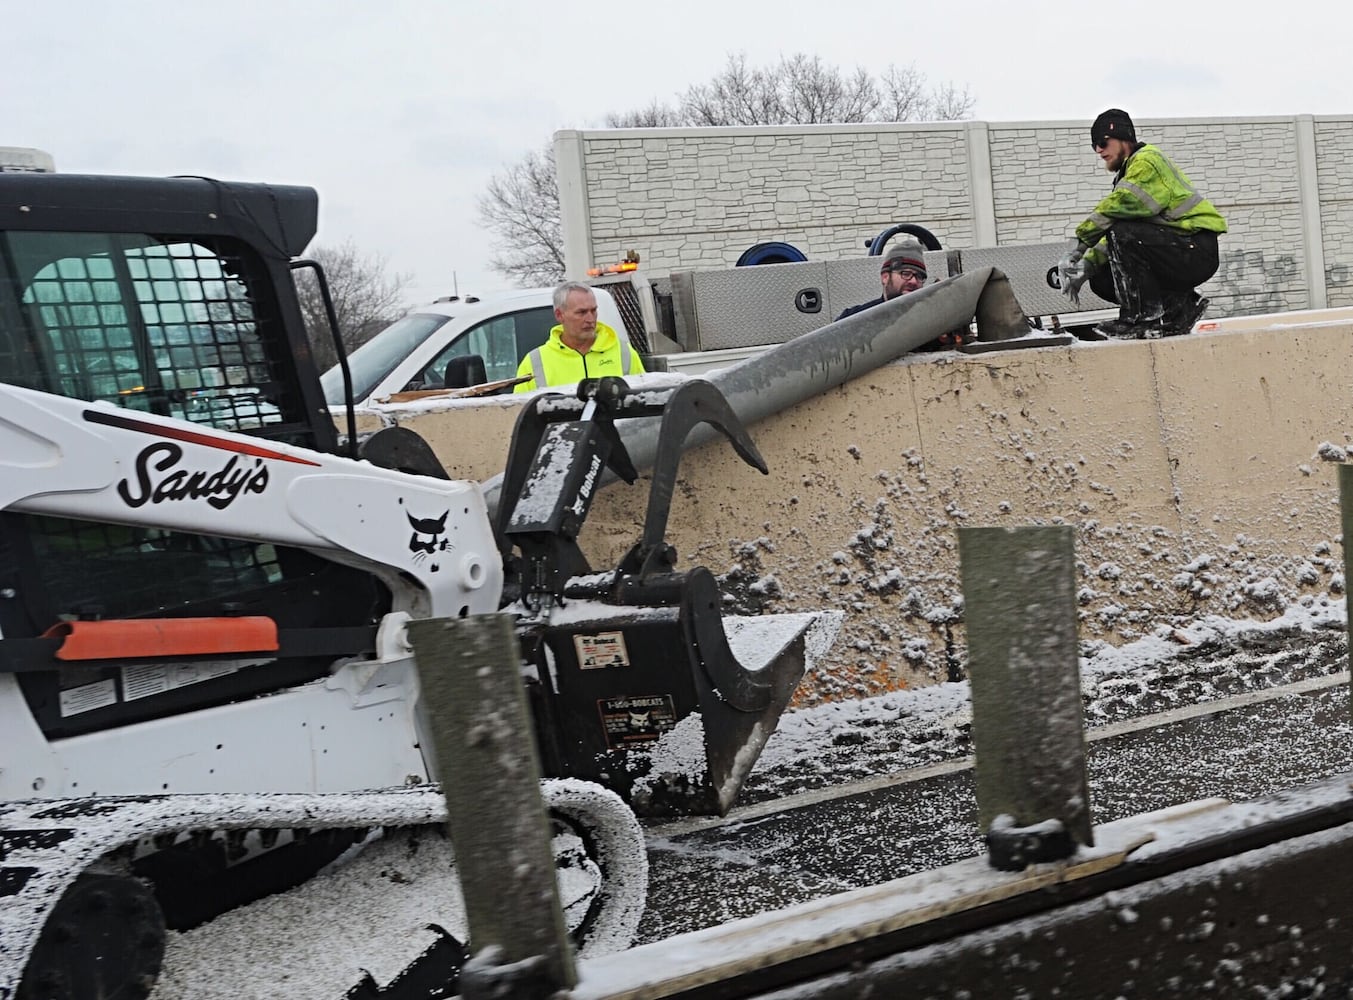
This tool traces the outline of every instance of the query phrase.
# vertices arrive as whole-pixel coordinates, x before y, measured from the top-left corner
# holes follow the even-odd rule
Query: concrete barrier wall
[[[1149,342],[1116,342],[976,355],[910,355],[750,428],[772,471],[761,477],[718,441],[685,456],[668,535],[685,565],[704,564],[726,579],[742,607],[775,610],[845,609],[849,615],[829,667],[804,684],[801,701],[827,700],[963,678],[965,665],[956,527],[1068,523],[1075,526],[1081,638],[1118,643],[1200,614],[1269,618],[1297,599],[1327,600],[1344,589],[1336,470],[1353,447],[1353,379],[1348,370],[1353,319],[1323,326],[1258,328]],[[387,411],[391,418],[426,436],[455,476],[485,479],[501,471],[517,406],[511,399],[456,403],[439,412]],[[582,540],[595,566],[612,565],[639,536],[647,489],[616,484],[601,491]]]
[[[981,247],[1067,239],[1112,185],[1088,143],[1088,122],[1035,122],[564,131],[555,134],[567,265],[571,276],[637,249],[651,272],[731,266],[746,248],[761,241],[788,240],[816,260],[863,255],[865,242],[896,222],[913,222],[930,228],[948,248]],[[1144,119],[1137,121],[1139,138],[1159,144],[1226,216],[1231,232],[1222,242],[1222,267],[1204,291],[1214,300],[1213,316],[1353,305],[1353,116],[1288,118]]]

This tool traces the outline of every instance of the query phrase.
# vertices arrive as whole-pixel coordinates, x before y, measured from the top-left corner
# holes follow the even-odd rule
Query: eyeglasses
[[[927,276],[926,273],[910,265],[901,264],[899,265],[891,265],[881,268],[881,275],[892,273],[901,276],[908,277],[920,282],[924,282]]]
[[[1092,148],[1095,152],[1099,152],[1107,147],[1108,140],[1101,141],[1097,140],[1092,140]]]

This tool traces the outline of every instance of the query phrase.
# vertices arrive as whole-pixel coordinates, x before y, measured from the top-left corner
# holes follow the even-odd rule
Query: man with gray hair
[[[558,323],[551,330],[547,343],[527,353],[518,366],[517,375],[530,377],[515,387],[514,392],[519,393],[549,386],[575,384],[587,378],[644,374],[645,370],[637,351],[633,349],[626,335],[599,321],[595,293],[589,286],[578,282],[563,282],[556,287],[553,294],[554,315]]]

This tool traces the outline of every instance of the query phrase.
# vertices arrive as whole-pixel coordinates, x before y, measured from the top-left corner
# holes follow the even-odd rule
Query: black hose
[[[882,256],[886,243],[899,233],[907,233],[916,237],[928,250],[937,251],[942,249],[940,241],[926,228],[916,224],[906,223],[893,225],[876,236],[869,246],[869,256]]]

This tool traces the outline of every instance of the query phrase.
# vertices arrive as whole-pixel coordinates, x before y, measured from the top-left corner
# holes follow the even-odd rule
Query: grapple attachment
[[[548,394],[532,400],[519,417],[504,479],[498,526],[508,572],[510,597],[526,607],[520,629],[527,659],[536,664],[538,681],[529,686],[545,773],[595,780],[615,790],[644,816],[728,812],[807,667],[817,614],[767,615],[724,621],[718,583],[705,567],[675,571],[676,552],[663,540],[683,442],[695,425],[706,421],[726,436],[747,462],[765,473],[765,462],[720,393],[708,383],[695,379],[672,389],[630,394],[623,380],[608,379],[581,385],[577,399]],[[614,425],[615,418],[662,416],[643,536],[612,572],[593,572],[575,541],[605,468],[631,483],[637,477]]]

